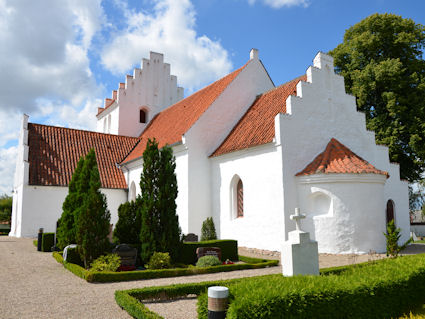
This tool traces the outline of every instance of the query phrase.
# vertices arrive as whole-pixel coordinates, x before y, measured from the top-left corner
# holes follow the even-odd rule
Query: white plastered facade
[[[335,74],[331,57],[320,52],[314,59],[314,65],[307,69],[307,82],[298,82],[296,96],[289,96],[286,102],[287,113],[275,115],[275,137],[273,142],[213,157],[209,157],[223,141],[248,109],[258,95],[275,87],[258,57],[258,51],[252,51],[250,61],[228,86],[172,148],[176,159],[176,171],[178,186],[177,211],[182,232],[200,234],[202,222],[208,217],[213,216],[219,238],[237,239],[240,246],[272,250],[279,250],[288,233],[296,228],[289,217],[298,206],[307,217],[302,226],[319,243],[319,252],[336,253],[366,253],[372,251],[381,252],[385,250],[385,240],[386,204],[389,199],[395,203],[395,222],[402,230],[402,241],[408,240],[409,234],[408,195],[407,182],[400,181],[398,165],[389,162],[388,148],[375,144],[374,133],[366,130],[365,115],[356,111],[355,97],[345,93],[343,78]],[[149,108],[148,119],[183,96],[182,92],[169,72],[169,65],[163,63],[162,55],[153,53],[149,60],[143,60],[143,70],[136,69],[133,77],[127,77],[125,88],[118,89],[116,101],[98,116],[98,131],[103,132],[106,127],[113,134],[138,136],[145,126],[136,121],[140,107],[144,105]],[[378,174],[319,174],[304,176],[295,176],[322,152],[333,137],[379,170],[388,172],[390,177]],[[121,166],[129,189],[113,196],[115,206],[140,194],[140,177],[143,167],[142,159],[138,158]],[[237,218],[235,200],[235,188],[239,178],[243,183],[243,218]],[[17,179],[27,181],[28,164],[25,160],[25,142],[22,142],[22,161],[18,159],[17,174],[24,176]],[[143,87],[153,79],[161,79],[159,87],[171,87],[169,91],[161,91],[154,85]],[[30,187],[18,182],[15,188],[14,199],[23,196],[22,187]],[[20,236],[27,233],[15,229],[12,221],[12,235]],[[19,203],[26,203],[22,198],[17,201],[17,217],[20,210]],[[60,216],[61,200],[58,199],[58,211]],[[39,226],[34,220],[33,232]],[[157,100],[159,95],[168,97]],[[65,193],[56,197],[65,197]],[[47,208],[39,207],[44,212]]]

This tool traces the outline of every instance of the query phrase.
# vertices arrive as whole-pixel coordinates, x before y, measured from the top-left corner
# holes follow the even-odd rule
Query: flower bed
[[[150,310],[140,301],[152,299],[171,299],[186,296],[192,294],[198,295],[198,312],[199,318],[207,318],[207,287],[217,285],[230,287],[230,301],[227,318],[280,318],[284,317],[299,318],[334,318],[338,317],[351,318],[395,318],[422,304],[425,291],[425,255],[415,255],[360,264],[326,269],[321,269],[321,276],[306,276],[284,277],[280,275],[271,275],[230,280],[134,289],[115,292],[115,298],[117,303],[135,318],[163,318]]]
[[[183,276],[212,273],[231,271],[238,270],[264,268],[278,265],[278,260],[270,260],[250,258],[242,256],[238,256],[241,261],[247,260],[250,262],[243,263],[224,265],[200,268],[196,267],[186,268],[180,268],[134,271],[112,272],[95,272],[87,270],[80,266],[72,263],[64,262],[62,255],[55,251],[52,256],[59,262],[63,264],[65,268],[69,270],[78,276],[90,282],[110,282],[125,281],[149,279]]]

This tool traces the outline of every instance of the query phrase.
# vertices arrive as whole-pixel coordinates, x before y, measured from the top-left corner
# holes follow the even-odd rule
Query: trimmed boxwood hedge
[[[186,264],[195,264],[197,261],[196,249],[199,247],[220,247],[222,255],[221,260],[224,261],[228,259],[234,261],[238,261],[238,245],[236,240],[208,240],[210,241],[190,242],[184,242],[183,245],[182,250],[179,261]]]
[[[41,247],[43,252],[51,252],[52,250],[51,248],[54,246],[55,242],[54,243],[55,237],[55,233],[53,232],[49,232],[51,233],[43,233],[42,238],[42,243]]]
[[[424,302],[425,288],[425,255],[417,255],[415,256],[407,256],[395,259],[388,259],[365,266],[348,267],[338,275],[316,276],[304,276],[284,277],[280,275],[276,275],[252,278],[248,278],[229,286],[231,298],[226,318],[320,318],[386,318],[397,317]],[[207,318],[207,296],[204,294],[199,297],[198,318]]]
[[[180,268],[166,269],[120,272],[96,272],[87,270],[80,266],[68,262],[64,262],[62,255],[55,251],[52,256],[59,262],[63,264],[69,270],[78,276],[90,282],[110,282],[125,281],[149,279],[183,276],[231,271],[237,270],[262,268],[274,266],[278,265],[278,260],[270,260],[249,258],[250,262],[251,263],[224,265],[200,268],[195,267],[189,268]],[[242,260],[246,257],[240,256],[240,259]]]
[[[230,280],[134,289],[115,292],[115,298],[117,303],[135,318],[163,318],[150,310],[140,301],[158,299],[171,299],[194,294],[198,295],[198,318],[208,318],[206,288],[216,285],[229,287],[230,292],[227,318],[387,318],[399,316],[424,303],[425,283],[425,255],[416,255],[403,257],[396,259],[386,259],[367,263],[322,269],[321,276],[306,276],[284,277],[280,274]]]

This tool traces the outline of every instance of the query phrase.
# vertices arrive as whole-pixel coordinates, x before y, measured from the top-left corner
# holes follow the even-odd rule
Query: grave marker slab
[[[218,247],[198,247],[196,251],[197,257],[198,259],[204,256],[214,256],[218,257],[219,260],[221,260],[221,249]]]

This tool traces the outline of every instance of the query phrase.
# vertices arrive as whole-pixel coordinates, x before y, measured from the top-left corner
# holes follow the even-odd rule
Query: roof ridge
[[[217,148],[208,156],[213,157],[217,156],[238,150],[245,149],[254,146],[265,144],[271,142],[266,137],[261,141],[256,141],[250,140],[241,146],[240,143],[234,147],[231,146],[226,148],[224,145],[231,139],[233,135],[239,127],[241,125],[243,125],[245,118],[249,122],[248,116],[253,112],[253,108],[259,103],[261,99],[267,99],[267,95],[274,93],[279,92],[280,89],[288,88],[295,83],[297,83],[305,78],[305,75],[302,75],[295,78],[280,85],[258,95],[256,97],[246,111],[237,122],[232,129],[227,135]],[[291,91],[283,94],[287,97],[294,94]],[[278,109],[272,112],[276,112],[281,113]],[[284,111],[286,114],[286,104],[284,107]],[[286,97],[284,101],[279,101],[285,103],[286,103]],[[278,105],[278,103],[274,102],[274,105]],[[273,122],[273,128],[274,126],[274,120]],[[278,107],[280,108],[283,104]],[[273,120],[275,116],[274,114]],[[273,134],[274,136],[274,129]]]
[[[41,124],[37,123],[30,122],[28,123],[29,125],[40,126],[49,127],[58,129],[62,129],[75,131],[91,133],[92,134],[107,135],[119,137],[134,139],[138,139],[138,137],[134,137],[130,136],[122,135],[107,133],[98,132],[89,130],[72,128],[65,127],[52,125]]]

